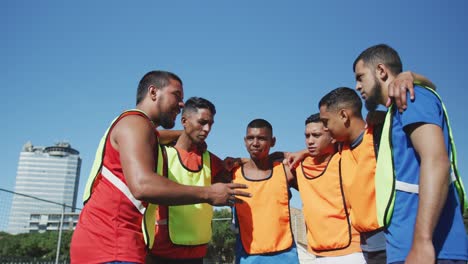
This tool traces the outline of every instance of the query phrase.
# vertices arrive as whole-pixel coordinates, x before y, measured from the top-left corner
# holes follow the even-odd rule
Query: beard
[[[365,101],[365,106],[368,111],[375,111],[380,103],[382,96],[383,98],[382,92],[382,88],[380,84],[377,79],[377,78],[374,77],[374,85],[372,89],[373,93],[369,95]]]
[[[174,127],[175,125],[175,121],[170,114],[166,113],[161,113],[159,123],[159,125],[166,129],[170,129]]]

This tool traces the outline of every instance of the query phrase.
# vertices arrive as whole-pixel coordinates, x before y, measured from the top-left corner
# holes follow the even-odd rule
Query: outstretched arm
[[[289,152],[285,153],[285,158],[283,161],[283,163],[288,165],[291,169],[295,169],[299,164],[302,161],[308,156],[309,156],[309,153],[307,149],[305,149],[300,151],[294,152]]]
[[[450,163],[447,152],[445,147],[443,131],[439,126],[432,124],[427,124],[419,123],[409,127],[408,132],[412,143],[416,151],[420,158],[419,201],[412,246],[405,263],[435,263],[435,252],[433,244],[433,234],[435,227],[438,222],[440,215],[446,201],[448,190],[450,174]],[[431,141],[431,145],[426,143]]]
[[[157,204],[172,205],[177,205],[199,203],[209,203],[213,205],[227,205],[232,199],[232,195],[250,196],[237,188],[245,188],[245,186],[238,184],[217,184],[207,187],[201,187],[181,185],[174,182],[154,172],[156,159],[154,151],[157,146],[157,139],[153,128],[149,122],[142,117],[133,115],[122,118],[115,126],[111,132],[111,143],[115,149],[119,152],[122,167],[128,187],[130,191],[136,199]]]
[[[237,158],[227,157],[223,160],[220,159],[220,158],[213,154],[211,154],[212,169],[215,170],[214,173],[213,183],[221,182],[226,183],[232,182],[233,177],[232,176],[232,171],[236,168],[242,165],[243,163],[241,158]]]
[[[181,134],[182,134],[183,130],[160,130],[158,131],[160,136],[159,137],[160,144],[166,145],[171,143],[175,143]]]
[[[410,71],[406,71],[399,74],[389,85],[388,90],[388,94],[389,98],[387,101],[386,106],[389,107],[393,101],[401,113],[407,108],[407,90],[409,91],[411,100],[415,100],[414,91],[414,84],[418,84],[432,88],[435,90],[436,88],[435,84],[428,79],[424,76]]]

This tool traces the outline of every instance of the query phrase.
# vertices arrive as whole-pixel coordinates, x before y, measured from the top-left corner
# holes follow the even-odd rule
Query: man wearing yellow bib
[[[167,164],[166,177],[173,181],[181,184],[197,186],[209,186],[215,182],[229,182],[231,178],[223,163],[218,157],[207,150],[200,149],[200,145],[205,145],[205,141],[211,130],[216,112],[215,106],[208,100],[198,97],[191,97],[186,101],[182,114],[181,122],[184,129],[174,146],[164,146],[163,150],[166,154]],[[156,217],[155,240],[153,247],[147,258],[147,263],[164,264],[180,263],[189,264],[202,264],[207,251],[207,245],[211,238],[211,223],[213,212],[212,206],[206,203],[176,206],[158,206]]]
[[[414,90],[416,100],[407,102],[409,107],[403,112],[399,112],[393,107],[389,108],[383,129],[376,174],[376,195],[390,190],[390,196],[384,204],[377,202],[379,219],[387,228],[385,233],[387,242],[387,263],[465,263],[468,259],[468,240],[463,222],[462,214],[464,199],[463,186],[456,167],[456,153],[447,113],[441,99],[433,90],[416,85]],[[380,44],[367,49],[358,56],[353,65],[356,79],[356,87],[368,106],[387,103],[389,83],[403,70],[401,60],[397,52],[386,44]]]

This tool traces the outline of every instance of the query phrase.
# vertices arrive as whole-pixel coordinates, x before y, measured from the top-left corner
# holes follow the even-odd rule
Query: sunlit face
[[[381,86],[375,74],[372,69],[368,67],[364,64],[363,60],[359,60],[355,68],[356,90],[360,93],[362,98],[366,101],[366,107],[369,110],[375,110],[378,104],[380,104],[382,100],[382,91]]]
[[[201,108],[196,111],[197,112],[188,111],[183,114],[181,121],[184,128],[184,133],[187,134],[193,143],[197,144],[205,141],[209,134],[214,123],[214,117],[212,113],[209,109]]]
[[[334,142],[329,132],[325,128],[322,122],[311,122],[306,125],[305,132],[305,140],[306,146],[311,156],[314,157],[334,153]]]
[[[157,120],[158,124],[167,129],[173,128],[175,124],[175,120],[177,116],[180,112],[184,105],[183,100],[183,88],[180,82],[170,79],[169,84],[165,87],[158,89],[158,96],[157,105],[159,112],[159,120]]]
[[[328,111],[327,107],[324,105],[320,107],[320,118],[323,123],[324,129],[324,130],[329,132],[332,138],[333,138],[337,141],[345,141],[346,137],[346,128],[344,124],[344,121],[340,118],[339,111]]]
[[[266,128],[247,128],[247,132],[244,140],[246,148],[250,155],[251,159],[258,160],[263,159],[268,157],[269,153],[271,147],[273,147],[275,143],[275,139],[272,135],[271,129]]]

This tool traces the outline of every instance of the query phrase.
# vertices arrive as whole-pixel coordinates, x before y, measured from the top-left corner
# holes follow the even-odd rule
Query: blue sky
[[[400,53],[405,68],[427,75],[437,85],[448,109],[458,150],[458,164],[466,184],[468,178],[466,124],[465,104],[468,92],[464,84],[468,70],[467,1],[392,1],[388,2],[364,1],[61,1],[0,1],[0,75],[2,122],[0,142],[2,148],[0,163],[2,169],[0,187],[13,191],[19,154],[24,143],[29,141],[38,146],[51,145],[60,140],[67,140],[79,151],[83,161],[79,192],[81,197],[99,140],[111,120],[123,110],[134,107],[137,82],[148,71],[158,69],[172,71],[184,79],[185,97],[203,96],[215,103],[217,110],[214,127],[208,139],[209,149],[220,156],[246,156],[243,140],[246,123],[255,118],[264,118],[272,122],[278,145],[272,150],[298,150],[304,147],[304,119],[316,111],[319,99],[330,90],[340,86],[354,87],[352,63],[361,51],[374,44],[387,43]],[[299,195],[294,191],[292,202],[293,207],[301,207]]]

